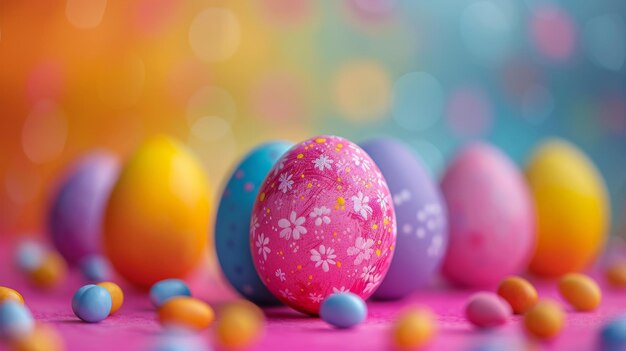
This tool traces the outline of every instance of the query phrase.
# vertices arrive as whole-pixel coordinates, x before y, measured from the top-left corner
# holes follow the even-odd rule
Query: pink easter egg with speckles
[[[396,220],[389,189],[378,167],[360,147],[344,138],[333,136],[318,136],[293,146],[274,166],[261,186],[253,209],[250,227],[250,244],[255,268],[266,287],[280,300],[294,309],[310,314],[318,314],[320,304],[327,296],[340,291],[349,291],[365,299],[373,293],[382,281],[390,265],[396,240]]]

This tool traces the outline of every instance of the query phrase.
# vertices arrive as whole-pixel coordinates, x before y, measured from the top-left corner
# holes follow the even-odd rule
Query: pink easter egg
[[[528,187],[521,173],[515,165],[504,153],[487,143],[477,142],[463,148],[446,170],[441,184],[449,215],[449,242],[442,269],[445,276],[450,280],[461,285],[477,287],[493,287],[506,276],[518,273],[526,268],[534,249],[535,237],[534,222],[534,209]]]
[[[334,136],[318,136],[297,144],[284,154],[269,173],[261,187],[253,209],[250,230],[250,244],[255,267],[262,281],[278,299],[295,309],[308,314],[318,315],[321,301],[335,292],[349,291],[365,299],[373,293],[382,281],[390,265],[396,239],[396,220],[389,189],[379,169],[369,156],[357,145],[343,138]]]

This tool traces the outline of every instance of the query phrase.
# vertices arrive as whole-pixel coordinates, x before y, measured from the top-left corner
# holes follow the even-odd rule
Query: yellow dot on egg
[[[278,252],[280,253],[279,254],[282,256],[284,254],[282,250]]]
[[[382,242],[381,240],[378,240],[377,244],[378,243],[379,246]]]
[[[310,144],[309,146],[310,148],[314,148],[314,144]]]
[[[341,210],[345,210],[345,206],[341,206]]]
[[[338,261],[337,260],[336,265],[338,268],[341,268],[341,263],[342,262]]]
[[[266,213],[270,214],[268,213],[270,213],[270,209],[268,207],[266,210]]]
[[[339,182],[341,182],[342,181],[340,177],[338,177],[337,180]]]
[[[344,205],[345,203],[345,199],[342,197],[338,197],[337,200],[336,200],[339,205]]]
[[[337,185],[337,190],[341,190],[342,188],[342,186],[341,185]]]
[[[337,236],[337,232],[333,232],[333,236],[336,237]]]
[[[341,150],[339,148],[335,148],[335,151],[338,152]]]
[[[376,255],[379,256],[381,255],[381,250],[380,249],[376,249]]]
[[[393,245],[390,245],[389,250],[392,251],[393,251]]]
[[[351,169],[349,168],[351,167],[346,167],[346,169],[345,169],[347,173],[349,173]]]
[[[343,144],[342,143],[338,143],[337,146],[337,148],[343,148]]]
[[[310,280],[314,279],[313,278],[313,275],[309,275],[308,278]]]
[[[386,218],[384,218],[384,225],[388,225],[389,223],[388,219]]]
[[[306,176],[303,174],[301,174],[301,178],[304,178]]]
[[[318,138],[314,141],[317,143],[325,143],[326,141],[326,139],[324,138]]]
[[[265,192],[262,192],[259,197],[260,202],[261,201],[264,201],[265,199]]]
[[[298,270],[301,270],[302,269],[302,265],[298,264],[297,267]]]
[[[301,159],[305,156],[301,153],[297,155],[298,160],[299,159]]]
[[[308,188],[311,188],[312,187],[312,183],[310,181],[307,185]]]
[[[372,226],[372,229],[376,230],[378,228],[377,224],[374,223]]]

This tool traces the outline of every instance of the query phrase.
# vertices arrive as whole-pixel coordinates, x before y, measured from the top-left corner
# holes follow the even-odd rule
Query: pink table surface
[[[464,304],[473,291],[442,288],[427,289],[401,301],[393,302],[368,302],[369,314],[365,323],[351,330],[336,330],[319,319],[306,316],[284,307],[266,309],[267,323],[265,335],[255,350],[296,350],[300,351],[339,350],[390,350],[389,328],[394,317],[403,306],[414,304],[429,306],[438,315],[439,333],[426,350],[468,350],[492,338],[501,338],[520,341],[525,339],[519,317],[515,317],[504,327],[489,331],[478,331],[468,324],[463,315]],[[140,350],[158,335],[161,328],[155,320],[155,312],[145,292],[137,291],[123,284],[126,302],[119,312],[98,324],[89,324],[79,321],[71,311],[71,298],[76,289],[84,283],[75,271],[60,286],[50,291],[43,291],[33,288],[12,266],[6,245],[0,243],[0,285],[13,287],[22,293],[36,319],[54,325],[63,337],[68,350],[117,350]],[[559,337],[548,343],[535,344],[533,349],[558,350],[597,350],[597,330],[607,319],[626,312],[626,293],[605,288],[602,305],[597,311],[590,313],[581,313],[568,310],[566,325]],[[193,294],[214,305],[228,299],[229,293],[215,285],[204,274],[196,274],[191,283]],[[541,296],[559,299],[554,282],[534,281]],[[200,333],[200,337],[211,343],[211,330]]]

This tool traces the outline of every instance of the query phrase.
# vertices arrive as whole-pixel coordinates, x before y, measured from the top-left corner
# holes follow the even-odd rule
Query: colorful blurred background
[[[459,145],[476,138],[492,141],[522,166],[534,146],[544,137],[556,135],[569,139],[590,155],[607,181],[613,206],[613,232],[621,231],[626,194],[626,6],[622,0],[588,1],[503,0],[453,1],[357,0],[335,1],[291,0],[230,1],[192,0],[52,0],[46,1],[0,1],[0,235],[36,235],[44,231],[44,213],[55,183],[69,161],[93,148],[107,148],[125,157],[146,137],[159,133],[171,134],[189,145],[202,160],[214,189],[220,189],[236,160],[254,145],[269,139],[301,140],[321,132],[341,135],[358,142],[372,135],[387,134],[406,141],[419,153],[437,177]]]

